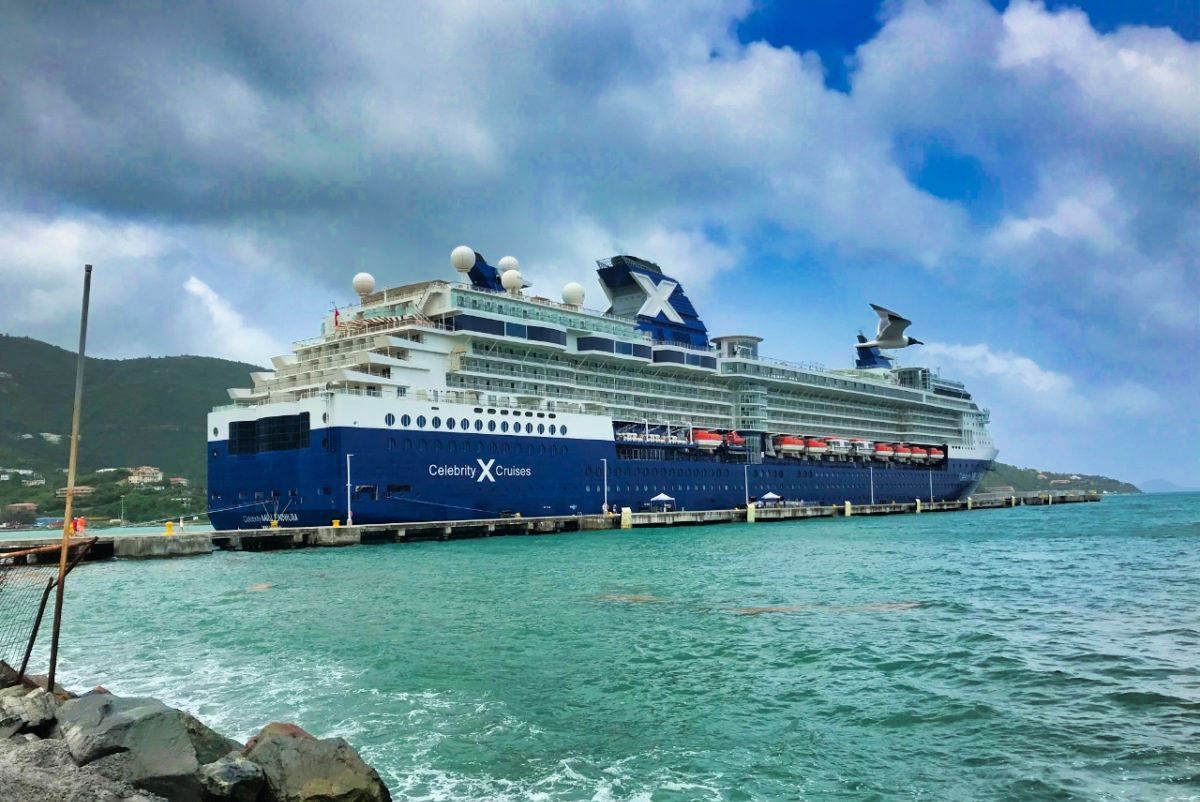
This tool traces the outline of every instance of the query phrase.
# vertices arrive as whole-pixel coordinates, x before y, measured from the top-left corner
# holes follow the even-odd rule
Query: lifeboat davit
[[[850,440],[854,455],[862,457],[869,457],[873,455],[875,451],[874,447],[870,442],[857,438],[853,438]]]
[[[894,456],[897,460],[907,462],[911,456],[911,449],[908,445],[899,444],[894,447]]]
[[[928,453],[930,462],[941,461],[945,455],[942,449],[935,447],[931,447]]]
[[[746,441],[745,438],[740,435],[735,431],[732,431],[726,434],[725,439],[726,445],[733,447],[739,447],[744,446]]]
[[[797,456],[801,454],[805,451],[806,445],[804,438],[788,435],[780,435],[773,439],[776,450],[786,455]]]
[[[918,446],[912,446],[911,449],[910,459],[915,462],[925,462],[928,457],[928,452],[925,448]]]
[[[885,460],[891,459],[894,455],[894,448],[890,443],[876,442],[874,448],[876,457]]]
[[[806,440],[807,453],[814,456],[823,456],[828,452],[829,448],[828,443],[823,439],[815,438],[811,438]]]
[[[722,442],[722,437],[718,434],[706,430],[694,429],[692,436],[694,445],[704,450],[709,451],[718,448]]]

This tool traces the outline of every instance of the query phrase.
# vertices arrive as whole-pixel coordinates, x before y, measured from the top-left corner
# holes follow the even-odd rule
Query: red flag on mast
[[[336,329],[339,325],[340,317],[340,312],[336,306],[334,308],[334,325]]]

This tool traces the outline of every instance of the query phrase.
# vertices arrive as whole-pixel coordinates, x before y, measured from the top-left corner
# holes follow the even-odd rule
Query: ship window
[[[567,428],[565,424],[560,427],[560,433],[565,436],[567,433]]]
[[[447,428],[452,430],[456,428],[457,423],[455,419],[451,417],[448,417],[446,422]]]
[[[507,421],[502,421],[501,424],[501,431],[504,432],[508,432],[509,428],[509,425]]]
[[[490,419],[487,424],[488,430],[493,433],[496,429],[496,421]]]
[[[322,413],[322,420],[324,423],[328,423],[328,419],[329,417],[327,411],[326,413]]]
[[[385,424],[390,427],[394,425],[396,420],[394,414],[388,412],[385,416]]]
[[[465,418],[461,418],[460,425],[463,430],[467,430],[469,426],[469,421]]]
[[[401,426],[407,427],[411,425],[411,416],[406,414],[401,417]]]
[[[551,435],[552,435],[556,434],[557,428],[555,424],[550,424],[549,431]]]
[[[419,415],[416,420],[418,428],[423,428],[426,424],[426,419],[424,415]]]
[[[501,410],[500,413],[501,415],[505,415],[505,416],[509,414],[509,411],[507,410]]]
[[[441,420],[439,416],[432,416],[431,423],[432,427],[436,429],[440,428],[441,424]]]
[[[526,411],[525,414],[526,417],[533,417],[533,415],[534,413],[530,411]]]
[[[473,412],[474,411],[477,415],[483,412],[483,408],[474,408]]]
[[[496,409],[492,408],[488,408],[487,411],[488,414],[494,414],[496,413]]]
[[[528,433],[532,434],[534,429],[533,424],[531,423],[526,423],[525,428],[527,433]]]
[[[219,428],[217,427],[213,427],[212,433],[214,437],[219,435]]]
[[[540,418],[544,418],[545,417],[545,413],[541,412],[537,412],[539,413],[536,413],[536,417]]]

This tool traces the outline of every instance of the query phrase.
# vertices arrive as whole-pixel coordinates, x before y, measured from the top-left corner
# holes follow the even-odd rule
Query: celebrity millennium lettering
[[[836,369],[760,356],[761,337],[742,334],[711,336],[680,281],[647,260],[623,254],[599,261],[597,277],[608,301],[605,312],[585,308],[583,286],[568,282],[557,301],[534,294],[512,256],[492,264],[468,246],[451,252],[456,280],[437,279],[381,290],[365,272],[352,279],[359,303],[332,310],[323,318],[318,336],[295,343],[292,353],[273,357],[271,369],[251,373],[251,387],[230,389],[230,403],[208,414],[209,511],[216,528],[328,525],[335,520],[370,523],[592,513],[623,508],[728,509],[748,503],[820,504],[959,499],[973,492],[997,453],[988,431],[988,416],[962,384],[920,365],[900,365],[892,350],[921,344],[905,332],[911,321],[879,305],[876,337],[857,336],[853,367]]]

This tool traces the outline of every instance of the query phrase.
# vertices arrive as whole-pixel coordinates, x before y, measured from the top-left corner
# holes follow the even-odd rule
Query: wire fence
[[[0,661],[16,669],[19,675],[24,675],[45,614],[50,594],[57,586],[59,564],[56,558],[60,552],[60,546],[48,546],[9,552],[0,552]],[[96,539],[92,538],[70,543],[68,572],[80,562]]]

